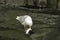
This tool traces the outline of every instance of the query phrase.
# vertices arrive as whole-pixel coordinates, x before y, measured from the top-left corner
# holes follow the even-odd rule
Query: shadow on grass
[[[7,28],[0,26],[0,30],[2,31],[7,30],[18,30],[16,28],[12,28],[6,27]]]
[[[9,37],[0,36],[0,40],[19,40],[15,38],[7,38]]]

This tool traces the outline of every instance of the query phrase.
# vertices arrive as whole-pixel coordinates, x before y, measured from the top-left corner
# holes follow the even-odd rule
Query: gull
[[[32,34],[32,28],[33,22],[31,16],[27,15],[22,15],[24,16],[17,16],[16,19],[24,26],[25,30],[25,34],[30,35],[28,34]]]

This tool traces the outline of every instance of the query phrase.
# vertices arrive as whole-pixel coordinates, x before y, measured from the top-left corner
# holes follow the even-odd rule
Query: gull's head
[[[20,17],[18,16],[16,18],[18,21]]]
[[[26,31],[26,35],[31,35],[32,33],[32,29],[30,28],[29,27]]]

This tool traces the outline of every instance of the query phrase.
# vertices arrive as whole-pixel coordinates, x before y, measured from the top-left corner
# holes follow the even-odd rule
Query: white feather
[[[29,31],[33,29],[30,28],[26,30],[26,34],[29,34]]]
[[[33,22],[32,23],[32,19],[29,15],[25,15],[23,16],[17,16],[17,18],[16,19],[20,21],[21,24],[25,26],[26,25],[32,26]]]

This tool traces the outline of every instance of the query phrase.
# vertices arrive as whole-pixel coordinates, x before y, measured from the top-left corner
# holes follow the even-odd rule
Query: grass
[[[2,30],[0,29],[0,40],[48,40],[49,39],[50,40],[51,39],[51,36],[49,35],[54,34],[56,36],[57,36],[55,33],[52,32],[57,32],[58,35],[60,32],[55,30],[54,28],[48,28],[54,25],[56,25],[56,24],[51,25],[50,23],[53,23],[53,22],[56,23],[55,21],[56,21],[56,19],[59,19],[58,17],[60,16],[57,16],[57,15],[54,16],[54,15],[49,15],[49,14],[38,14],[38,13],[32,13],[32,12],[23,11],[23,10],[12,10],[10,9],[10,10],[3,10],[0,12],[0,27],[4,27],[2,29],[4,29],[4,30]],[[33,27],[32,27],[34,32],[36,32],[30,36],[29,37],[24,34],[24,29],[23,26],[19,23],[19,21],[16,20],[16,17],[17,15],[26,15],[28,13],[28,15],[32,16],[34,22]],[[55,40],[55,38],[52,39]],[[38,16],[38,15],[40,15]],[[41,19],[43,19],[41,20]],[[57,16],[57,17],[56,16]],[[45,19],[46,18],[46,19]],[[36,19],[37,19],[37,20]],[[59,33],[58,32],[59,32]],[[54,36],[53,37],[54,37]],[[56,38],[57,38],[57,37]]]

